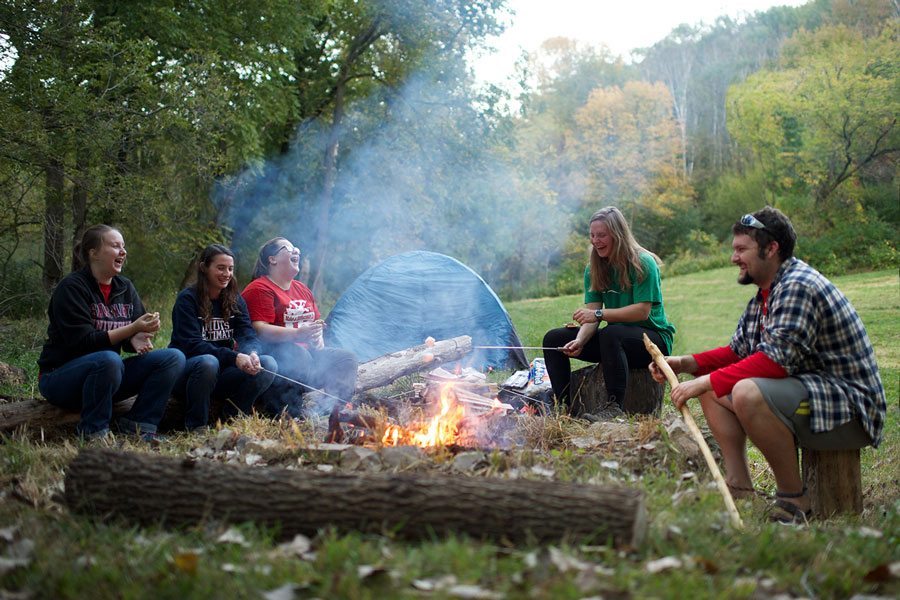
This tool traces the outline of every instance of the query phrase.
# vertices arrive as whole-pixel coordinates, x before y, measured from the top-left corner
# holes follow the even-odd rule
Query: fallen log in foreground
[[[101,449],[82,450],[69,466],[65,480],[65,501],[72,511],[97,517],[114,516],[145,525],[192,526],[209,519],[231,523],[251,522],[275,528],[287,539],[299,533],[310,535],[331,525],[340,530],[379,533],[389,531],[406,538],[419,539],[450,533],[515,542],[573,539],[638,547],[647,529],[644,496],[640,490],[622,487],[600,487],[574,483],[400,474],[329,474],[269,467],[255,468]]]
[[[423,344],[379,357],[359,365],[357,382],[355,392],[359,392],[391,384],[400,377],[425,370],[433,369],[442,364],[455,361],[472,352],[472,340],[470,336],[460,336],[447,340],[436,341],[431,347]]]

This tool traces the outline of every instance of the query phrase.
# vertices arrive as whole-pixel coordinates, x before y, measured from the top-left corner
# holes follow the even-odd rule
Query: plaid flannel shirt
[[[810,406],[810,427],[813,433],[825,433],[857,416],[876,447],[880,444],[886,411],[886,400],[873,349],[861,319],[847,298],[823,275],[799,259],[790,258],[781,265],[772,283],[766,317],[762,315],[760,293],[750,300],[730,343],[730,348],[742,359],[757,351],[762,352],[785,369],[789,376],[797,378],[807,389]]]

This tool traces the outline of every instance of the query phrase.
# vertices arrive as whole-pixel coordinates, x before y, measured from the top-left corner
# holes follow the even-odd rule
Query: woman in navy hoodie
[[[81,419],[76,429],[81,436],[88,438],[105,436],[110,429],[113,402],[138,394],[128,413],[116,420],[115,427],[123,433],[135,433],[147,440],[154,439],[171,391],[184,366],[184,355],[176,349],[153,350],[152,337],[160,326],[159,314],[146,312],[132,282],[120,275],[127,255],[122,234],[116,229],[106,225],[96,225],[86,230],[74,251],[82,267],[63,278],[53,292],[48,310],[49,323],[47,337],[39,361],[39,391],[50,403],[69,410],[81,409]],[[123,359],[119,352],[123,350],[137,354]]]
[[[176,396],[184,399],[186,407],[185,428],[191,430],[207,426],[210,400],[230,399],[222,408],[222,417],[230,417],[242,413],[249,414],[257,397],[270,387],[278,365],[271,356],[258,356],[259,343],[249,318],[247,306],[238,291],[234,275],[234,256],[228,248],[218,244],[212,244],[203,250],[197,264],[196,283],[180,292],[172,309],[173,329],[170,347],[180,349],[187,357],[186,367],[175,388]]]

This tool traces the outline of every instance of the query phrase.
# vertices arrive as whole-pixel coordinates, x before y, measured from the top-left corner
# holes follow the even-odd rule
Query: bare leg
[[[700,396],[701,405],[708,424],[722,451],[726,470],[726,482],[734,489],[752,489],[753,485],[748,466],[746,450],[746,433],[734,412],[731,401],[728,397],[716,398],[714,393],[710,391]]]
[[[750,379],[738,381],[732,392],[734,412],[741,426],[755,446],[762,452],[773,472],[779,492],[791,494],[800,493],[803,488],[796,447],[793,435],[780,419],[770,409],[757,385]],[[802,497],[785,499],[805,511],[809,509],[809,499],[805,493]]]

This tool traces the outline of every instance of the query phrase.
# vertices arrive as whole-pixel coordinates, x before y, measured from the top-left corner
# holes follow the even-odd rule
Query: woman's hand
[[[134,321],[132,325],[136,328],[138,333],[156,333],[160,328],[160,321],[159,312],[153,313],[146,313]]]
[[[573,313],[573,319],[581,325],[588,323],[598,323],[599,321],[597,318],[593,309],[584,308],[580,308]]]
[[[569,342],[560,348],[560,351],[568,357],[573,358],[579,356],[583,349],[583,343],[576,338],[576,339]]]
[[[299,339],[308,343],[316,348],[320,348],[324,347],[324,340],[323,336],[325,324],[323,320],[318,320],[310,322],[301,322],[295,330]]]
[[[255,375],[259,373],[261,369],[261,365],[258,356],[255,351],[249,354],[239,353],[236,358],[235,362],[235,366],[245,373],[251,375]]]
[[[142,355],[147,353],[153,349],[152,338],[152,334],[145,332],[137,332],[131,339],[131,344],[137,354]]]

